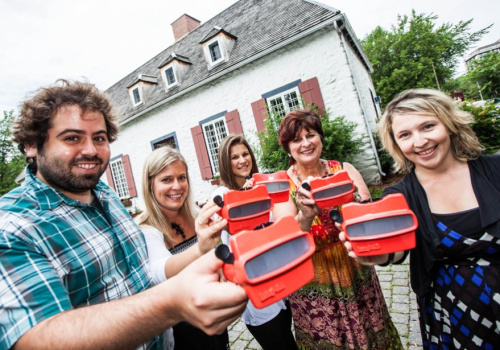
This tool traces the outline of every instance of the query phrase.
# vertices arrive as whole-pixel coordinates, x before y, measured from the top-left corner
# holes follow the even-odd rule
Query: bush
[[[478,137],[481,143],[485,148],[484,154],[492,154],[500,150],[500,109],[491,104],[483,107],[476,107],[466,104],[464,104],[462,108],[474,116],[475,122],[471,126]]]
[[[326,111],[321,117],[321,121],[325,137],[323,145],[324,159],[352,162],[353,158],[357,155],[362,144],[361,138],[354,138],[354,131],[357,125],[353,122],[346,120],[344,116],[340,116],[330,119]],[[282,118],[278,113],[272,113],[265,121],[266,130],[258,133],[260,144],[253,147],[259,159],[259,164],[263,171],[276,172],[276,171],[288,169],[290,165],[288,155],[279,144],[278,131]]]

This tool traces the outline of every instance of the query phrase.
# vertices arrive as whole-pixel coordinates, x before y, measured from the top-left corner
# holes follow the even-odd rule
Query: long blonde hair
[[[428,115],[437,117],[444,125],[450,134],[452,154],[458,160],[464,161],[478,158],[484,148],[481,145],[477,137],[469,124],[474,122],[473,116],[467,112],[460,109],[452,98],[439,91],[431,89],[412,89],[403,92],[396,96],[387,106],[381,120],[378,125],[378,133],[383,146],[394,159],[396,171],[410,171],[415,167],[414,163],[407,159],[397,144],[394,137],[392,126],[394,114],[407,115]]]
[[[180,161],[185,165],[188,185],[188,190],[187,197],[180,209],[180,214],[183,215],[188,222],[194,222],[195,213],[194,212],[194,206],[191,199],[190,181],[189,177],[188,166],[182,154],[176,149],[169,146],[163,146],[153,151],[146,159],[143,166],[142,191],[146,209],[137,221],[139,225],[145,224],[153,227],[162,232],[168,244],[173,245],[171,222],[168,219],[163,213],[154,194],[153,187],[155,176],[168,166],[175,162]]]

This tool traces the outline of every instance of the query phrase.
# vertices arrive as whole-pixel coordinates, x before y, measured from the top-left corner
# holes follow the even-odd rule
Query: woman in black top
[[[482,147],[469,125],[473,120],[471,115],[459,109],[452,99],[439,91],[424,89],[415,89],[400,93],[387,107],[379,126],[379,134],[385,148],[395,160],[397,169],[407,171],[408,175],[400,182],[384,190],[384,195],[392,193],[402,193],[417,217],[419,226],[416,232],[417,245],[410,254],[411,285],[417,296],[424,349],[496,349],[500,341],[500,156],[480,156]],[[384,264],[402,261],[407,253],[401,252],[366,258],[356,257],[351,250],[350,255],[367,264]],[[350,243],[345,242],[347,249],[351,249]]]

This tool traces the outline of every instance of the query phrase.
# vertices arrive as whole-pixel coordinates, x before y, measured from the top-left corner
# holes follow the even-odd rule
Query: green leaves
[[[23,157],[12,142],[10,129],[14,119],[13,112],[12,110],[8,112],[4,111],[3,114],[3,118],[0,118],[0,196],[8,192],[17,186],[15,179],[20,173],[26,164]]]
[[[457,24],[445,23],[438,27],[435,22],[439,16],[434,15],[418,14],[413,10],[410,16],[406,15],[398,15],[397,23],[388,31],[380,27],[375,28],[362,42],[365,51],[374,69],[372,77],[377,93],[382,98],[382,105],[386,104],[398,93],[407,89],[420,87],[431,88],[440,88],[447,80],[452,78],[459,59],[466,51],[486,33],[491,26],[487,27],[476,32],[470,32],[470,26],[472,19],[468,21],[461,21]]]
[[[330,119],[326,111],[321,118],[325,138],[323,143],[324,159],[351,162],[358,153],[362,144],[361,139],[355,137],[354,132],[357,125],[353,122],[346,120],[345,117],[341,116]],[[288,155],[279,144],[278,133],[278,128],[281,122],[282,117],[276,113],[272,113],[265,121],[266,131],[258,133],[260,145],[252,145],[259,161],[259,165],[262,171],[274,172],[288,169],[290,165],[289,162],[290,159]]]

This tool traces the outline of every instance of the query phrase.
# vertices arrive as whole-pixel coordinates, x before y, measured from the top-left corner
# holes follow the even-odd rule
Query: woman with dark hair
[[[402,349],[402,345],[387,309],[382,291],[374,268],[361,265],[349,257],[346,249],[339,239],[339,231],[329,215],[331,208],[319,209],[308,191],[301,186],[303,182],[342,170],[346,170],[357,189],[356,200],[370,199],[369,191],[359,172],[349,163],[321,159],[324,136],[320,118],[313,110],[296,110],[286,114],[281,123],[279,133],[280,144],[291,158],[291,165],[287,172],[290,179],[290,195],[288,203],[276,204],[273,214],[277,218],[288,215],[294,215],[302,229],[311,233],[317,246],[312,258],[315,274],[314,279],[289,297],[293,315],[297,345],[301,349]]]
[[[403,92],[388,104],[379,126],[379,135],[385,148],[395,160],[397,169],[408,173],[403,180],[385,189],[384,194],[402,193],[418,219],[419,225],[416,231],[417,245],[410,253],[410,275],[412,287],[417,296],[420,323],[424,349],[495,349],[500,341],[500,155],[481,156],[482,147],[470,126],[474,119],[470,114],[460,109],[450,97],[439,91],[428,89],[414,89]],[[369,259],[357,257],[360,262],[366,264],[386,264],[402,260],[408,252],[398,252],[394,254],[384,254]],[[350,244],[346,242],[346,248],[351,250]],[[353,251],[350,256],[356,257]]]
[[[155,150],[146,158],[143,168],[143,175],[142,192],[146,208],[137,221],[145,236],[151,271],[151,283],[156,285],[176,275],[192,262],[215,247],[219,241],[222,228],[227,224],[226,220],[216,220],[210,219],[220,208],[211,201],[204,206],[200,213],[195,212],[195,207],[192,203],[187,163],[179,151],[168,146],[164,146]],[[185,321],[173,326],[174,350],[203,350],[207,349],[220,350],[225,350],[229,348],[229,341],[227,329],[222,335],[210,336]],[[209,221],[204,225],[199,223]]]
[[[249,301],[242,317],[248,329],[264,350],[292,350],[297,348],[292,331],[292,317],[287,301],[282,300],[262,309],[258,309]],[[251,176],[259,171],[253,151],[243,135],[231,135],[223,139],[219,147],[218,156],[219,169],[222,186],[217,191],[218,193],[228,190],[237,190],[251,187],[253,183]],[[229,234],[223,230],[222,237],[223,242],[227,243],[229,239]]]

